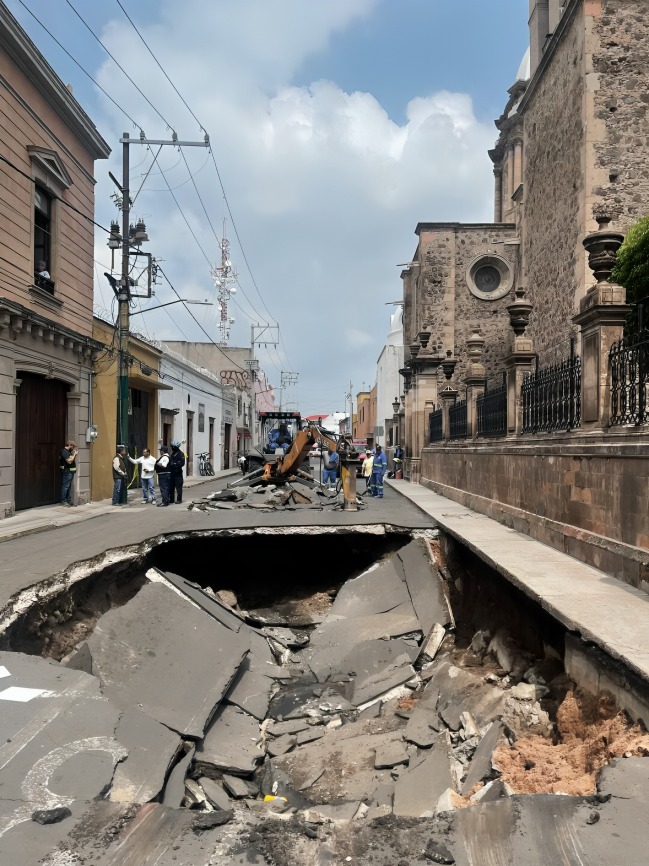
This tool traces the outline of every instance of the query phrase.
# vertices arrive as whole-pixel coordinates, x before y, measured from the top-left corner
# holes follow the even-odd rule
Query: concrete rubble
[[[206,512],[213,510],[225,510],[254,509],[262,511],[288,510],[292,511],[309,510],[336,510],[340,508],[340,496],[333,490],[321,484],[316,480],[310,480],[306,478],[298,478],[282,485],[252,486],[243,485],[213,492],[201,498],[190,501],[187,506],[189,511]],[[362,494],[357,495],[357,506],[363,507]]]
[[[566,859],[530,854],[525,863],[581,863],[575,825],[597,835],[605,825],[620,833],[625,821],[616,813],[585,821],[602,810],[606,797],[622,798],[626,782],[645,792],[649,763],[637,758],[615,762],[600,775],[600,798],[515,796],[494,767],[492,757],[498,745],[550,724],[539,702],[550,691],[544,679],[507,633],[475,635],[468,650],[473,663],[465,668],[453,645],[454,623],[441,580],[424,539],[415,539],[342,586],[327,612],[304,631],[259,623],[259,612],[243,613],[220,600],[238,601],[233,593],[220,597],[179,576],[150,569],[147,582],[129,602],[100,616],[93,632],[61,664],[16,653],[0,652],[0,755],[4,769],[0,789],[0,862],[158,866],[260,862],[320,864],[332,862],[478,864],[490,844],[494,850],[487,862],[505,866],[507,845],[524,849],[521,825],[538,835],[535,823],[551,812],[570,837]],[[487,848],[472,850],[488,826]],[[642,821],[644,799],[632,814]],[[553,852],[560,843],[544,840]],[[486,666],[473,665],[477,653]]]

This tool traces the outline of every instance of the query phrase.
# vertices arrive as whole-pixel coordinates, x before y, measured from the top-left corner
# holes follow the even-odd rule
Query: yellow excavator
[[[360,461],[350,437],[334,434],[312,422],[296,431],[288,449],[278,447],[274,454],[263,453],[259,448],[247,455],[249,471],[240,479],[227,486],[234,487],[245,484],[250,486],[274,484],[281,485],[300,478],[314,482],[313,476],[310,471],[309,454],[315,444],[321,446],[325,468],[328,468],[328,453],[329,449],[338,454],[340,459],[340,468],[345,510],[356,510],[356,471]]]

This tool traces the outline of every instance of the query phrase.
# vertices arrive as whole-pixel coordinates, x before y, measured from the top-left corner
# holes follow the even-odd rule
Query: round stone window
[[[466,277],[469,289],[476,297],[486,300],[495,300],[503,297],[511,291],[513,279],[511,265],[503,258],[492,254],[481,256],[474,260],[467,270]]]

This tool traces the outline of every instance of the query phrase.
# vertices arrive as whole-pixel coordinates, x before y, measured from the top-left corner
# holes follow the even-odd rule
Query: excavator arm
[[[313,445],[319,442],[329,448],[340,453],[342,458],[353,451],[351,444],[343,437],[337,440],[332,437],[328,432],[316,425],[309,425],[297,433],[291,446],[285,455],[278,457],[276,461],[267,463],[264,470],[263,481],[283,481],[296,474],[302,464],[306,460]]]

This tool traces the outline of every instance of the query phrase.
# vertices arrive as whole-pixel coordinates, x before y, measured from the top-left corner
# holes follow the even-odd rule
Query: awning
[[[129,371],[128,382],[129,386],[143,391],[164,390],[173,390],[173,386],[166,384],[155,378],[146,376],[138,372]]]
[[[252,435],[250,431],[246,428],[237,428],[237,433],[239,438],[252,438]]]

